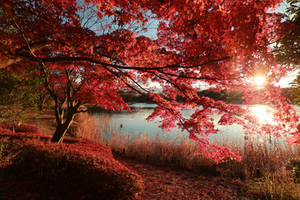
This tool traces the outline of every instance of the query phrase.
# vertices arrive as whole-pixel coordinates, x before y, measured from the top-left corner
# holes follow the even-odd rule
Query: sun
[[[256,76],[254,79],[255,85],[260,87],[264,85],[265,84],[266,78],[263,76]]]

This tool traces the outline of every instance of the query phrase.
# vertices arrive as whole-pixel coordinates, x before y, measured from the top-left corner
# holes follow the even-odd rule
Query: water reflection
[[[179,137],[188,137],[188,133],[186,131],[182,131],[176,128],[171,132],[173,133],[163,132],[158,126],[160,121],[146,121],[145,119],[153,112],[154,104],[136,104],[132,106],[137,108],[135,113],[126,112],[106,113],[96,113],[93,115],[100,117],[106,116],[110,118],[109,123],[110,127],[118,132],[121,131],[127,133],[133,137],[139,134],[147,135],[150,139],[158,136],[163,138],[166,140],[173,140]],[[219,129],[219,133],[215,135],[210,135],[211,141],[215,141],[219,143],[225,138],[229,141],[237,141],[243,145],[245,141],[245,136],[244,131],[242,126],[234,124],[235,125],[223,126],[217,124],[217,123],[221,116],[215,115],[211,117],[213,117],[216,125],[216,128]],[[253,105],[249,108],[252,113],[258,120],[260,123],[264,124],[268,123],[269,124],[274,125],[275,122],[273,121],[272,112],[267,106],[263,105]],[[189,115],[192,113],[191,109],[184,112],[185,115]],[[300,106],[295,106],[298,114],[300,113]]]
[[[273,117],[272,110],[266,106],[264,105],[255,105],[250,107],[251,115],[252,115],[257,119],[259,123],[264,124],[268,124],[275,125],[276,123],[273,119]]]

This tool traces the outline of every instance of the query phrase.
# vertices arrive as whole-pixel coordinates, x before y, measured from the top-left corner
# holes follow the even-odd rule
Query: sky
[[[294,70],[296,71],[293,71],[289,73],[279,81],[279,83],[280,87],[285,88],[285,87],[289,87],[289,83],[291,83],[296,77],[299,72],[299,70]]]

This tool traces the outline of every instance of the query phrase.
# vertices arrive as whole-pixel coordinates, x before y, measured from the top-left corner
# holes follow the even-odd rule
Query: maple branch
[[[142,92],[137,89],[128,83],[127,82],[127,81],[123,79],[125,78],[123,78],[116,72],[105,67],[104,68],[112,74],[117,77],[128,87],[132,89],[143,96],[148,96],[146,95]],[[141,87],[141,88],[147,92],[148,92],[148,91]]]
[[[143,87],[129,75],[121,70],[119,69],[117,69],[118,71],[126,76],[133,82],[141,89],[147,93],[148,93],[150,92]]]
[[[40,68],[41,78],[44,79],[44,85],[46,89],[49,93],[50,95],[54,100],[55,104],[55,108],[54,110],[57,123],[62,123],[62,121],[61,117],[58,116],[61,116],[61,110],[59,109],[58,102],[58,96],[54,93],[56,92],[52,91],[49,83],[49,77],[46,72],[45,69],[44,65],[41,61],[39,64],[40,64]]]
[[[28,43],[24,46],[15,50],[16,53],[14,54],[7,55],[2,57],[0,61],[0,69],[3,68],[5,68],[11,65],[21,61],[29,57],[27,56],[30,55],[31,51],[34,52],[35,52],[49,46],[51,43],[52,42],[43,41],[39,41],[41,42]],[[29,48],[28,49],[28,44],[31,47]]]
[[[71,84],[70,75],[70,71],[65,68],[65,72],[67,79],[66,93],[67,108],[68,110],[73,109],[73,107],[71,98],[70,94],[71,96],[70,92],[71,94]]]
[[[167,75],[176,77],[181,78],[188,79],[203,80],[209,80],[214,81],[218,83],[222,83],[220,81],[233,80],[237,80],[240,78],[236,77],[225,79],[213,78],[205,76],[202,77],[190,76],[175,74],[167,72],[165,72],[161,70],[156,70],[160,73]]]
[[[184,96],[190,100],[190,101],[194,102],[194,100],[189,97],[183,89],[178,86],[178,85],[174,83],[170,80],[160,76],[154,72],[151,73],[153,74],[157,77],[161,79],[166,81],[167,82],[172,85],[184,94]]]
[[[176,84],[174,83],[170,80],[166,78],[160,76],[154,72],[149,72],[155,75],[157,77],[163,80],[164,80],[175,87],[176,88],[181,92],[182,92],[184,96],[192,102],[196,104],[196,105],[200,105],[199,104],[194,98],[190,98],[189,94],[188,96],[187,94],[184,89],[183,89]],[[224,112],[233,114],[238,116],[240,117],[242,116],[238,113],[232,112],[228,110],[220,109],[219,107],[211,105],[211,108],[214,108]]]
[[[92,58],[84,57],[74,57],[60,56],[62,57],[43,58],[39,58],[44,62],[66,62],[81,61],[85,61],[93,63],[100,64],[104,66],[108,66],[117,68],[122,69],[130,69],[142,71],[147,70],[156,70],[170,68],[187,68],[185,69],[192,68],[196,68],[205,65],[213,63],[220,62],[226,60],[227,60],[231,57],[227,56],[222,58],[211,60],[201,63],[197,65],[186,66],[174,65],[176,64],[171,65],[167,65],[160,67],[140,67],[128,66],[124,66],[113,64],[106,63]]]
[[[11,65],[21,61],[28,56],[25,55],[31,54],[33,57],[37,57],[36,56],[34,53],[34,52],[43,48],[44,48],[50,44],[50,42],[47,42],[41,41],[30,44],[26,38],[24,33],[20,26],[17,23],[14,18],[12,18],[14,23],[16,27],[20,32],[26,44],[26,46],[19,48],[15,50],[16,54],[7,55],[2,57],[0,61],[0,69],[3,68],[5,68]]]

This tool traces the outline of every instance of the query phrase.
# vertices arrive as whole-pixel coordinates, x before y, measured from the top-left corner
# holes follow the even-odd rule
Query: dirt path
[[[237,183],[232,180],[219,177],[206,176],[202,175],[197,175],[193,173],[186,171],[181,170],[177,170],[166,167],[161,167],[148,164],[144,163],[140,163],[134,160],[118,156],[114,157],[127,167],[132,170],[136,171],[143,178],[145,186],[145,190],[140,199],[145,200],[153,200],[157,199],[162,200],[231,200],[244,200],[249,199],[241,196],[240,195],[241,186]]]

